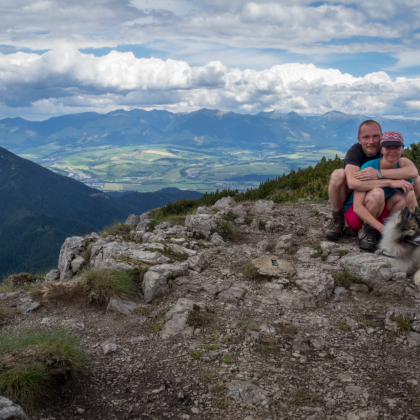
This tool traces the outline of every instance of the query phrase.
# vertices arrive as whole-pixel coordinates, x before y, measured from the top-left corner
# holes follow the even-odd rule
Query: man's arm
[[[399,161],[400,168],[396,169],[385,169],[381,171],[384,178],[389,179],[414,179],[418,177],[418,171],[414,164],[408,158],[401,157]],[[360,181],[377,180],[378,170],[370,167],[355,173],[354,177]]]
[[[370,179],[362,181],[355,177],[357,173],[361,172],[359,167],[354,165],[348,164],[345,169],[347,184],[350,189],[357,191],[369,191],[375,188],[391,187],[396,188],[403,188],[405,193],[413,189],[413,185],[403,179],[398,180],[398,182],[392,179],[377,179],[377,170],[372,168],[376,173],[376,179]],[[398,171],[402,169],[389,170],[387,171]]]

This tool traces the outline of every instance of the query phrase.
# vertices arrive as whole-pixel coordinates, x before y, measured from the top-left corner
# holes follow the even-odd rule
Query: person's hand
[[[373,168],[369,167],[359,171],[355,174],[355,178],[361,181],[374,180],[378,179],[378,173],[379,171]]]
[[[405,180],[392,180],[390,183],[390,187],[395,188],[402,188],[404,192],[404,194],[406,194],[414,189],[412,184]]]

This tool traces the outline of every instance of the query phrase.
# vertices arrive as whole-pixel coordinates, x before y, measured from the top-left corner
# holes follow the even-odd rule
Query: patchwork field
[[[257,186],[264,180],[287,173],[292,169],[304,168],[317,162],[323,157],[343,156],[342,151],[325,149],[315,150],[315,145],[299,146],[286,149],[276,144],[268,143],[260,150],[251,149],[227,148],[207,149],[200,147],[183,147],[166,144],[154,145],[136,145],[115,147],[111,145],[97,147],[73,148],[59,147],[56,153],[51,154],[54,149],[54,144],[26,150],[21,156],[32,160],[61,174],[73,177],[94,187],[108,191],[136,190],[142,192],[155,191],[165,187],[172,187],[202,191],[213,191],[218,188],[237,188],[241,190]]]

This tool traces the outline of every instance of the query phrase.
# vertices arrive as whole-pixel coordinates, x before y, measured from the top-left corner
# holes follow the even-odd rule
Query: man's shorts
[[[358,231],[362,228],[363,220],[354,212],[353,207],[353,203],[345,213],[345,219],[349,227],[356,231]],[[390,216],[390,212],[387,207],[386,202],[384,208],[384,209],[380,216],[379,216],[377,220],[382,223],[384,223],[385,219]]]

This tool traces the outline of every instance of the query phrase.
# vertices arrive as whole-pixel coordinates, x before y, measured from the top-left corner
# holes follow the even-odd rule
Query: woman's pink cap
[[[383,133],[380,143],[380,146],[386,146],[384,147],[391,146],[404,146],[404,142],[403,137],[401,133],[397,131],[387,131]]]

